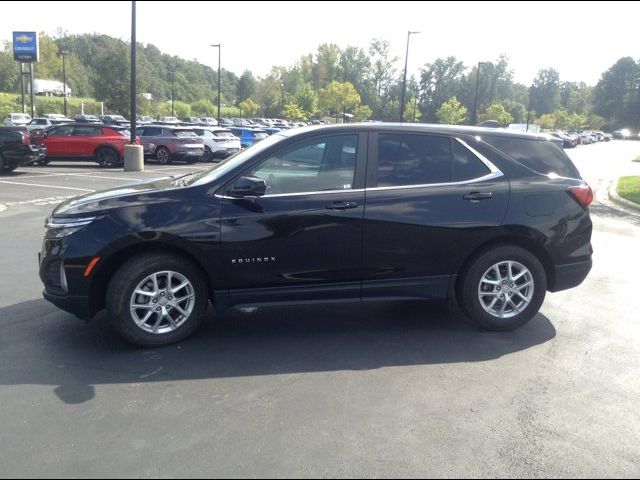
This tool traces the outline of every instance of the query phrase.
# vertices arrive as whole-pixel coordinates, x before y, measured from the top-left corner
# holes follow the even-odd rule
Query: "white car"
[[[25,126],[33,119],[30,115],[23,113],[11,113],[4,121],[5,126]]]
[[[205,153],[203,157],[204,161],[210,162],[224,159],[240,151],[241,147],[240,139],[233,134],[230,130],[222,128],[212,127],[196,127],[190,128],[203,140],[205,148]]]
[[[217,126],[218,124],[217,119],[210,117],[204,117],[200,119],[200,120],[205,123],[209,126]]]
[[[175,117],[171,116],[166,116],[160,118],[157,123],[162,124],[174,125],[178,125],[181,123],[179,119]]]

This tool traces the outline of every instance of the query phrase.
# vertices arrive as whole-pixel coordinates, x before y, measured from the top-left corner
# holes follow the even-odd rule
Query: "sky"
[[[217,69],[217,51],[210,44],[222,43],[222,67],[239,75],[248,68],[257,76],[267,75],[273,65],[292,66],[302,55],[314,52],[321,43],[335,43],[342,47],[352,45],[367,48],[372,38],[383,38],[391,42],[392,53],[400,58],[397,64],[399,72],[403,67],[408,30],[421,32],[411,36],[408,70],[409,75],[418,73],[421,67],[439,57],[455,56],[469,67],[481,61],[493,61],[502,53],[508,55],[515,80],[528,86],[541,68],[553,67],[559,71],[562,81],[583,81],[590,85],[596,84],[602,73],[623,56],[637,57],[640,53],[637,30],[640,2],[386,2],[313,2],[309,1],[287,2],[267,1],[179,2],[137,1],[137,41],[155,44],[162,52],[201,62]],[[0,40],[10,40],[12,31],[43,31],[53,36],[61,29],[69,34],[102,33],[129,41],[131,30],[131,1],[42,2],[13,1],[3,2],[0,23]]]

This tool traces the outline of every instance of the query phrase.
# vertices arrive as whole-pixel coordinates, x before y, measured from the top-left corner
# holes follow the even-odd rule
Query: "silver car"
[[[8,115],[4,122],[5,126],[25,126],[33,119],[30,115],[23,113],[12,113]]]
[[[234,135],[230,130],[216,127],[193,127],[192,130],[203,140],[205,148],[205,152],[203,160],[209,162],[224,159],[240,151],[241,147],[240,139]]]
[[[201,159],[204,154],[204,147],[203,140],[189,128],[183,128],[164,125],[148,125],[140,128],[140,135],[144,150],[145,158],[153,158],[162,164],[168,164],[175,160],[181,160],[187,163],[193,163]]]

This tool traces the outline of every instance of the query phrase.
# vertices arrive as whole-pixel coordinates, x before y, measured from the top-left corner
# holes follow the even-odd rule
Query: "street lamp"
[[[71,53],[66,50],[59,49],[57,53],[57,57],[62,57],[63,63],[63,84],[64,106],[64,114],[66,118],[68,116],[67,97],[66,74],[66,66],[65,57]]]
[[[217,100],[217,121],[220,125],[220,112],[221,90],[221,44],[212,44],[211,47],[218,48],[218,76],[217,89],[218,93]]]
[[[473,112],[473,125],[477,124],[477,105],[478,91],[479,77],[480,67],[487,64],[487,62],[478,62],[477,67],[477,71],[475,89],[474,103]]]
[[[408,61],[409,45],[410,36],[413,34],[418,34],[421,32],[415,31],[408,31],[407,38],[406,52],[405,59],[405,65],[404,70],[402,91],[401,96],[400,119],[400,123],[402,123],[403,119],[405,100],[406,82]]]
[[[174,74],[176,70],[176,68],[177,67],[173,66],[169,68],[169,72],[171,73],[171,116],[175,116],[174,111],[174,95],[175,97],[174,88]]]

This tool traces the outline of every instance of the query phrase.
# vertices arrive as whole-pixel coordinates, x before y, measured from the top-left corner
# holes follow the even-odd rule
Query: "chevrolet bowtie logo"
[[[22,36],[16,37],[16,41],[17,41],[24,44],[25,43],[31,42],[33,39],[32,35],[31,37],[23,34]]]
[[[276,262],[276,257],[253,257],[249,258],[244,258],[232,259],[231,262],[233,264],[238,264],[261,263],[272,263]]]

